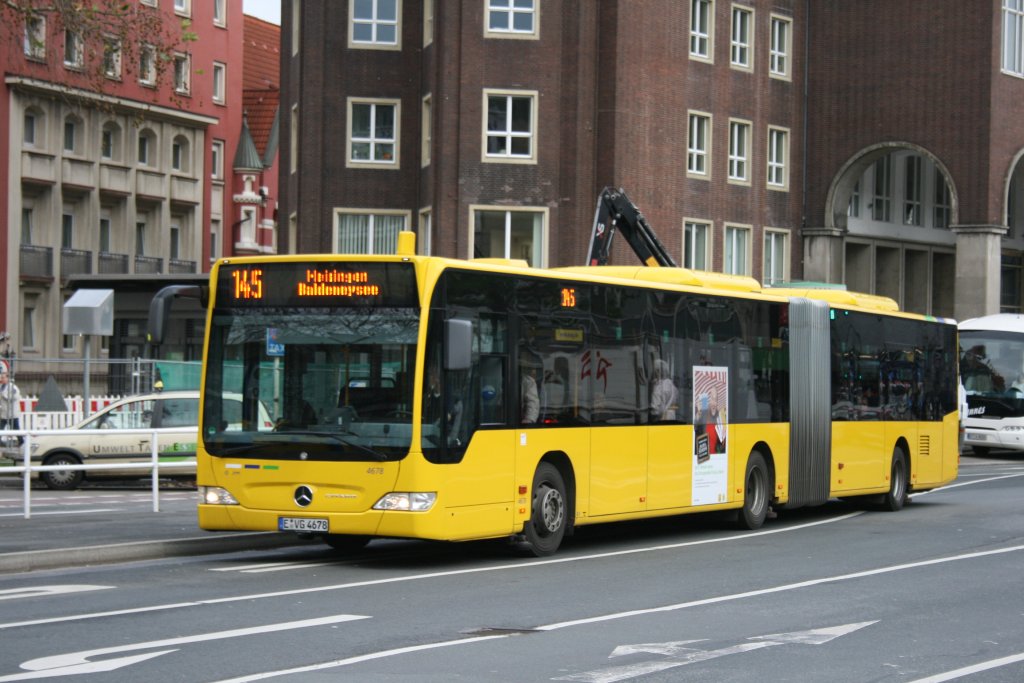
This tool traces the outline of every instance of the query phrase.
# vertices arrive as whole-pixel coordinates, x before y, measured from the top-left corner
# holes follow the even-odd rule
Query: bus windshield
[[[234,273],[222,273],[209,331],[201,429],[204,447],[212,456],[317,460],[383,460],[400,458],[408,453],[412,438],[413,381],[419,314],[411,265],[400,271],[392,265],[365,267],[357,276],[378,277],[388,295],[357,298],[321,286],[311,296],[290,294],[287,281],[308,276],[295,269],[278,272],[267,269],[245,275],[257,285],[246,292],[234,284],[242,279]],[[242,430],[224,428],[227,408],[221,397],[231,394],[243,396]],[[260,402],[270,410],[274,429],[260,429],[254,416]],[[339,279],[338,270],[309,269],[316,278],[327,272]]]
[[[960,368],[962,381],[971,405],[982,402],[986,405],[985,417],[1007,417],[1024,415],[1024,334],[1016,332],[988,330],[960,330],[961,363]]]

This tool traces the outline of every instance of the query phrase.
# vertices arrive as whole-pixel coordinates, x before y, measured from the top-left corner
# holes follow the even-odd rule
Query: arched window
[[[115,121],[108,121],[103,126],[101,132],[101,158],[106,161],[120,161],[122,158],[122,133],[121,128]]]
[[[183,135],[178,135],[172,140],[171,155],[171,162],[172,170],[183,173],[189,172],[191,168],[191,161],[190,146],[188,138]]]
[[[26,109],[23,116],[23,146],[39,149],[45,148],[46,139],[45,132],[45,118],[41,109],[33,106]]]
[[[157,156],[157,137],[154,131],[150,129],[141,129],[138,136],[137,155],[137,164],[144,166],[156,166],[158,161]]]
[[[84,144],[83,135],[84,125],[82,119],[74,114],[70,114],[65,117],[63,127],[63,139],[62,148],[64,153],[74,155],[81,156],[84,152]]]

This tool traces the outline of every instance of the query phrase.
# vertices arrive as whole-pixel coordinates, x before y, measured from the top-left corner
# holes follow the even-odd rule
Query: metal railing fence
[[[150,431],[150,460],[128,463],[92,463],[76,465],[52,465],[32,464],[31,445],[34,432],[29,430],[0,430],[0,442],[7,443],[20,437],[25,440],[18,448],[18,458],[12,461],[23,463],[0,468],[0,475],[20,475],[23,480],[23,517],[28,520],[31,516],[32,473],[51,471],[77,471],[130,470],[149,471],[151,475],[152,512],[159,512],[159,479],[161,470],[195,468],[196,462],[194,458],[190,460],[160,463],[159,458],[158,428]],[[138,435],[140,430],[110,429],[102,432],[106,435]],[[79,430],[46,430],[46,435],[81,435]]]

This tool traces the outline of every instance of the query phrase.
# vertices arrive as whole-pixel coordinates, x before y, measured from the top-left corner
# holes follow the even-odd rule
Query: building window
[[[769,70],[771,77],[790,79],[790,62],[791,20],[777,16],[772,16],[770,28]]]
[[[64,65],[69,68],[78,69],[82,68],[84,63],[83,43],[81,35],[71,30],[65,30],[64,35]]]
[[[224,142],[221,140],[213,140],[211,147],[211,177],[216,180],[221,180],[224,176]]]
[[[431,44],[433,40],[434,26],[434,20],[435,0],[424,0],[423,13],[423,47]]]
[[[350,38],[349,43],[350,47],[370,47],[399,49],[400,22],[399,21],[401,5],[400,0],[355,0],[349,3],[350,11]]]
[[[22,214],[20,240],[22,244],[33,244],[33,208],[22,208]]]
[[[891,203],[892,199],[891,184],[891,157],[887,155],[874,162],[874,190],[872,202],[872,220],[882,222],[887,222],[891,220]]]
[[[65,153],[76,154],[77,132],[77,123],[73,118],[69,117],[64,121],[63,142],[63,150]]]
[[[174,0],[173,4],[175,13],[187,16],[191,15],[191,0]]]
[[[538,37],[537,4],[536,0],[488,0],[487,23],[486,34],[490,37]]]
[[[146,224],[143,220],[136,223],[135,236],[135,256],[145,256]]]
[[[1002,18],[1003,22],[1002,41],[1002,70],[1007,73],[1018,76],[1024,76],[1024,0],[1003,0]]]
[[[179,94],[188,94],[190,91],[190,56],[186,54],[176,53],[173,57],[173,81],[175,92]]]
[[[951,203],[950,192],[944,176],[941,170],[935,167],[934,172],[935,199],[933,224],[935,228],[939,228],[944,229],[949,227],[951,218]]]
[[[153,45],[144,44],[139,49],[139,69],[138,74],[139,82],[144,85],[151,86],[155,85],[156,81],[156,51]]]
[[[23,348],[35,348],[35,341],[36,337],[35,330],[35,318],[36,298],[26,296],[22,310],[22,320],[21,341]]]
[[[775,230],[766,230],[764,234],[763,281],[766,286],[777,286],[787,281],[789,277],[788,246],[788,232]]]
[[[62,213],[61,232],[61,249],[72,249],[74,242],[74,215],[70,213]]]
[[[103,127],[101,134],[101,156],[103,160],[109,161],[121,158],[120,143],[120,130],[116,123],[108,122]]]
[[[485,99],[485,146],[484,161],[498,159],[503,161],[516,160],[535,161],[535,151],[533,126],[536,118],[535,105],[537,97],[533,94],[508,93],[488,91],[484,93]]]
[[[510,210],[497,210],[472,207],[474,228],[472,257],[483,257],[517,259],[525,260],[532,267],[544,267],[544,248],[546,212],[532,209]]]
[[[683,267],[695,270],[709,270],[708,263],[708,258],[710,242],[709,238],[711,227],[709,223],[702,222],[686,221],[684,225],[684,244]]]
[[[690,56],[701,60],[712,61],[712,33],[713,11],[713,0],[691,0],[690,39]]]
[[[708,163],[710,139],[711,117],[704,114],[690,113],[689,117],[687,167],[689,173],[703,176],[707,176],[709,167]]]
[[[405,229],[408,217],[406,212],[354,213],[336,209],[335,216],[335,236],[334,253],[353,254],[394,254],[397,249],[398,233]]]
[[[728,169],[728,177],[730,181],[749,183],[749,144],[751,123],[734,120],[730,122]]]
[[[398,130],[396,124],[400,119],[398,100],[378,101],[362,101],[349,99],[349,151],[348,158],[351,165],[368,164],[380,167],[398,167]]]
[[[725,239],[723,265],[724,273],[739,275],[749,275],[750,271],[749,265],[750,261],[749,245],[751,228],[727,225],[725,229]]]
[[[169,258],[177,261],[180,257],[180,251],[181,229],[179,225],[175,224],[171,224],[169,232]]]
[[[102,253],[111,253],[111,219],[105,216],[100,218],[99,225],[99,251]]]
[[[115,38],[106,37],[103,42],[104,46],[103,57],[103,73],[108,78],[116,80],[120,80],[121,76],[121,60],[122,50],[120,41]]]
[[[27,146],[35,146],[36,142],[36,130],[37,118],[34,112],[26,111],[23,117],[23,144]]]
[[[432,124],[432,116],[431,97],[428,95],[423,98],[422,104],[421,127],[421,166],[428,166],[431,162]]]
[[[226,13],[225,4],[226,0],[213,0],[213,18],[214,24],[221,27],[226,26]]]
[[[847,214],[849,217],[860,218],[860,181],[858,180],[855,184],[851,192],[850,200],[848,206]]]
[[[213,83],[213,101],[218,104],[225,104],[226,76],[226,65],[221,63],[215,62],[213,65],[212,79]]]
[[[907,225],[922,226],[922,158],[917,155],[912,155],[905,158],[905,171],[903,224]]]
[[[46,26],[45,17],[36,15],[28,17],[25,24],[24,43],[24,54],[31,59],[40,60],[45,60],[46,56]]]
[[[171,160],[172,162],[172,170],[180,172],[188,172],[190,169],[189,156],[189,146],[187,138],[183,136],[178,136],[172,142]]]
[[[732,66],[749,71],[752,67],[753,17],[753,11],[747,8],[735,6],[732,9],[732,22],[730,48],[730,62]]]
[[[138,138],[138,144],[137,161],[139,165],[148,166],[156,166],[155,149],[156,142],[155,135],[152,131],[147,129],[140,132]]]
[[[788,159],[789,155],[788,144],[789,139],[787,130],[779,128],[770,127],[768,133],[767,185],[773,189],[786,189],[788,185]]]

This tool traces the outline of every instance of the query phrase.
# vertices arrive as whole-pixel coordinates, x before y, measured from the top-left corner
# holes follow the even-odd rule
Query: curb
[[[291,546],[318,543],[314,540],[301,538],[293,534],[270,532],[266,533],[247,533],[208,537],[197,537],[174,540],[160,540],[34,551],[17,552],[0,555],[0,573],[16,573],[123,562],[217,553],[272,549]]]

